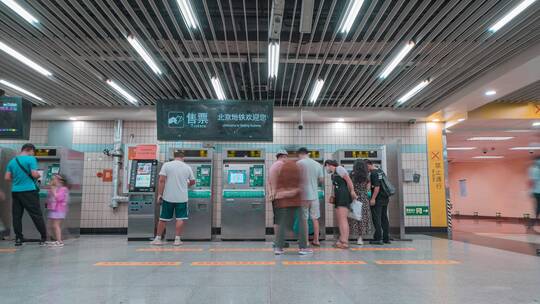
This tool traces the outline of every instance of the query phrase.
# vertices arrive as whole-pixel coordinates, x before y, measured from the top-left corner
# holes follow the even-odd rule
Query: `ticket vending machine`
[[[156,195],[158,180],[159,161],[155,160],[138,160],[134,159],[129,161],[126,168],[128,171],[127,183],[128,193],[128,240],[148,240],[154,236],[156,223],[156,215],[159,208],[156,202],[157,197]]]
[[[61,147],[36,147],[35,156],[38,162],[38,171],[40,175],[38,182],[40,189],[39,197],[42,211],[45,219],[47,212],[46,207],[47,195],[50,188],[51,179],[55,174],[59,173],[66,177],[70,186],[70,192],[68,206],[68,213],[63,225],[63,234],[64,239],[73,238],[78,238],[80,234],[82,195],[82,187],[84,164],[84,153]],[[24,236],[26,240],[40,240],[40,235],[33,223],[29,215],[25,212],[22,220]]]
[[[320,240],[324,240],[326,237],[326,211],[325,188],[325,183],[320,184],[318,188],[318,200],[319,198],[321,217],[319,218],[320,232],[319,230]],[[323,166],[324,164],[324,154],[323,150],[318,149],[314,149],[309,151],[310,158],[318,162]],[[289,240],[293,240],[297,239],[297,235],[293,230],[293,226],[288,224],[286,232],[286,238]],[[296,160],[298,157],[296,151],[287,151],[290,159]]]
[[[263,150],[240,150],[226,149],[223,153],[223,182],[221,216],[221,238],[227,240],[264,240],[266,235],[265,202],[265,155]]]
[[[381,168],[386,172],[386,165],[385,161],[386,157],[386,152],[385,147],[380,147],[382,148],[371,150],[341,150],[337,151],[335,157],[338,163],[344,167],[350,174],[353,169],[353,165],[355,160],[360,159],[369,160],[373,162],[375,166]],[[351,230],[350,238],[353,239],[360,237],[355,234]]]
[[[9,237],[12,227],[12,220],[11,209],[12,205],[11,198],[11,187],[9,183],[3,181],[7,167],[8,163],[12,159],[16,156],[16,151],[8,148],[0,148],[0,179],[2,179],[2,182],[0,182],[0,197],[0,240]]]
[[[212,222],[213,206],[212,201],[213,151],[210,149],[186,149],[172,148],[169,152],[169,158],[173,159],[174,151],[179,150],[183,151],[185,155],[184,162],[190,166],[195,176],[196,184],[188,190],[188,195],[189,199],[188,202],[189,218],[185,223],[182,235],[182,239],[187,240],[210,240],[212,236]],[[169,239],[174,239],[175,233],[174,220],[168,225],[166,236]]]

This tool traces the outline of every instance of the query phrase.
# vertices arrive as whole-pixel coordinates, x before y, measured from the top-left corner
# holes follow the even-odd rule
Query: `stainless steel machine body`
[[[223,182],[221,216],[221,238],[228,240],[264,240],[266,235],[266,230],[265,185],[265,155],[263,150],[240,150],[226,149],[223,153]]]
[[[5,182],[3,179],[4,178],[9,161],[16,156],[16,151],[8,148],[0,148],[0,178],[2,181],[0,184],[0,240],[7,238],[11,234],[12,226],[12,219],[11,210],[12,208],[11,191],[9,183]]]
[[[156,203],[157,196],[156,195],[158,180],[158,176],[160,164],[157,160],[129,160],[126,169],[129,174],[127,176],[127,181],[124,182],[128,189],[128,240],[147,240],[152,238],[155,233],[156,224],[159,213],[159,207]]]

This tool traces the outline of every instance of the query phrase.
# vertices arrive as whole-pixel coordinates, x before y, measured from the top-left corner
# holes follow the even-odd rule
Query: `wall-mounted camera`
[[[304,128],[304,127],[303,123],[299,123],[301,124],[298,124],[297,128],[299,129],[297,130],[303,130]]]

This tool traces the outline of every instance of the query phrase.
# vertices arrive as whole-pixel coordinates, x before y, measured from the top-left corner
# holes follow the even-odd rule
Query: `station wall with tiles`
[[[426,123],[410,124],[402,123],[306,123],[303,130],[299,131],[296,123],[287,123],[275,122],[274,127],[274,143],[204,143],[215,148],[214,169],[214,193],[221,193],[222,168],[221,164],[222,158],[220,152],[225,148],[263,148],[266,153],[266,163],[268,167],[273,163],[275,153],[278,149],[305,147],[313,149],[323,149],[325,159],[331,159],[335,151],[342,149],[373,149],[400,139],[402,143],[402,165],[404,169],[410,169],[421,175],[420,183],[404,183],[404,206],[429,206],[429,192],[427,172]],[[78,121],[62,125],[62,127],[72,126],[68,136],[73,136],[71,148],[85,153],[85,164],[83,184],[82,228],[118,228],[127,227],[127,204],[121,203],[117,209],[112,209],[109,205],[113,190],[112,184],[97,177],[97,173],[112,167],[112,158],[103,154],[104,149],[113,149],[114,121]],[[155,122],[134,122],[124,121],[123,144],[159,144],[161,161],[168,159],[167,153],[170,147],[191,148],[200,148],[204,144],[193,142],[157,142]],[[42,121],[33,121],[30,141],[40,145],[50,143],[54,140],[47,135],[51,133],[50,123]],[[405,225],[409,227],[427,227],[431,226],[429,215],[405,215]],[[221,200],[220,195],[214,195],[213,226],[220,227],[221,220],[220,215]],[[326,214],[326,227],[334,226],[333,207],[327,203]],[[0,146],[18,149],[24,141],[0,141]],[[266,223],[267,227],[272,227],[272,211],[268,203]],[[327,191],[331,185],[327,177]]]

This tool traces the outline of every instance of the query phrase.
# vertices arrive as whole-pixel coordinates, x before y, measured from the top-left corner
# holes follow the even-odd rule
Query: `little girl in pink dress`
[[[52,247],[63,247],[64,245],[62,238],[62,224],[66,216],[68,210],[69,192],[66,179],[58,173],[52,177],[51,187],[48,193],[47,205],[48,213],[48,218],[54,234],[55,241],[48,244]]]

